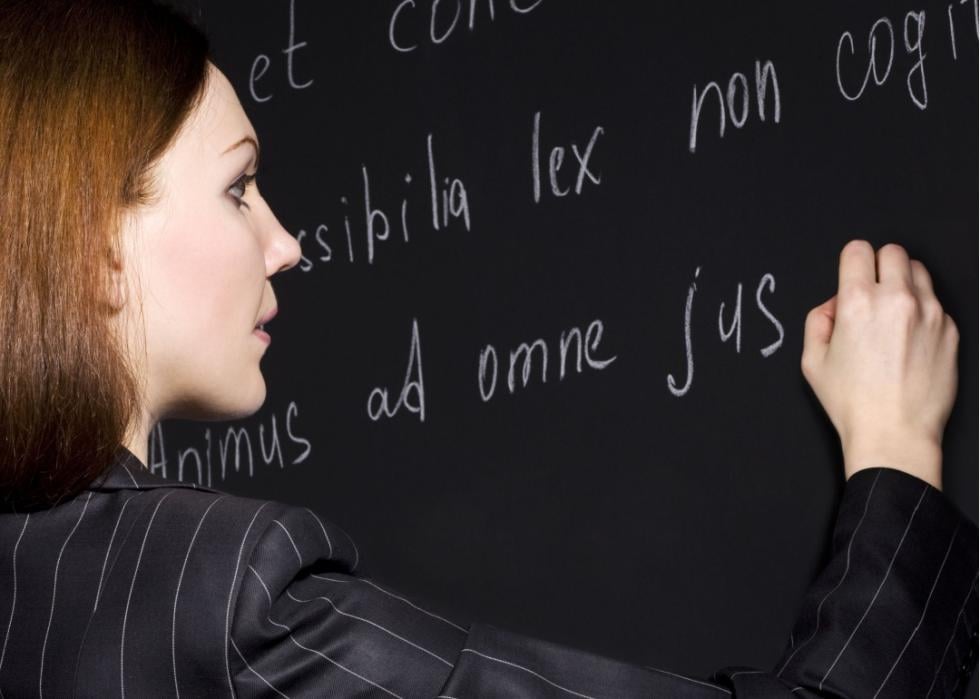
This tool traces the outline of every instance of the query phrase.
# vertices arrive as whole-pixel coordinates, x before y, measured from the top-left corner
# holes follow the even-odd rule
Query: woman
[[[0,242],[4,263],[2,294],[0,491],[7,505],[0,519],[0,684],[1,696],[492,696],[954,696],[965,689],[976,646],[976,600],[977,530],[941,493],[941,440],[956,394],[957,327],[936,300],[927,270],[898,246],[852,241],[841,250],[838,295],[810,311],[801,368],[840,434],[847,482],[837,518],[834,555],[806,595],[795,635],[772,672],[729,666],[705,681],[632,665],[479,624],[464,628],[356,575],[358,551],[344,531],[307,509],[166,480],[145,470],[149,431],[161,418],[232,419],[255,413],[266,396],[259,362],[268,342],[261,327],[277,310],[270,279],[299,260],[298,243],[281,227],[255,183],[259,142],[229,82],[208,59],[206,39],[184,19],[155,4],[133,0],[6,0],[0,12]]]

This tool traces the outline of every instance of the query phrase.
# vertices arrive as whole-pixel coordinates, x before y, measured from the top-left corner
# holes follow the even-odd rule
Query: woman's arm
[[[803,371],[841,436],[847,478],[835,525],[831,558],[807,592],[791,638],[773,669],[727,666],[704,680],[631,664],[478,623],[465,627],[427,610],[382,585],[354,575],[352,543],[340,529],[300,508],[289,508],[262,535],[245,570],[231,631],[230,658],[236,690],[243,696],[266,694],[278,696],[513,697],[962,697],[976,660],[978,530],[941,491],[939,444],[956,393],[956,328],[935,300],[926,270],[896,246],[884,246],[877,256],[865,241],[853,241],[842,250],[838,295],[812,311],[806,321]]]
[[[863,469],[848,480],[837,512],[831,558],[806,593],[791,636],[777,662],[770,668],[728,666],[703,679],[632,664],[480,623],[462,625],[422,600],[408,598],[384,584],[353,573],[356,550],[342,529],[302,508],[284,506],[265,529],[243,570],[228,643],[229,674],[237,696],[518,698],[523,697],[737,697],[741,699],[820,697],[962,697],[975,663],[976,648],[978,530],[941,492],[901,470],[882,467]]]

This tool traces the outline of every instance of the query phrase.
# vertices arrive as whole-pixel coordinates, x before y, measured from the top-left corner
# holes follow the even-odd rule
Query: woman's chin
[[[261,408],[265,401],[267,392],[264,379],[259,372],[257,381],[244,383],[235,387],[238,391],[229,390],[218,397],[204,398],[187,402],[167,417],[187,420],[212,422],[237,420],[251,416]]]

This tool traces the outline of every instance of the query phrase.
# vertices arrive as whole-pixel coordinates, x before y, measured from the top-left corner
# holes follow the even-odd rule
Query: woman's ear
[[[117,241],[110,245],[105,254],[106,270],[106,288],[103,303],[105,308],[109,313],[114,315],[123,309],[129,299],[129,282],[127,278],[124,256]]]

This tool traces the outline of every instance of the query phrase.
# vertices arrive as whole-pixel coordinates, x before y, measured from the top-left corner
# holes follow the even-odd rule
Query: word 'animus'
[[[246,469],[249,478],[255,476],[255,464],[260,460],[266,465],[276,464],[280,470],[288,464],[283,452],[283,440],[290,447],[301,446],[300,452],[287,460],[290,465],[301,463],[307,459],[311,451],[310,441],[296,434],[295,421],[300,412],[295,401],[286,406],[284,424],[278,423],[275,413],[268,415],[269,429],[261,422],[251,429],[241,426],[228,425],[223,432],[206,428],[203,435],[203,445],[178,448],[174,456],[166,446],[162,425],[158,422],[150,436],[148,466],[151,472],[181,481],[192,481],[207,487],[214,487],[214,471],[218,470],[220,482],[226,480],[230,465],[236,473]],[[280,435],[281,428],[285,431],[285,441]]]

